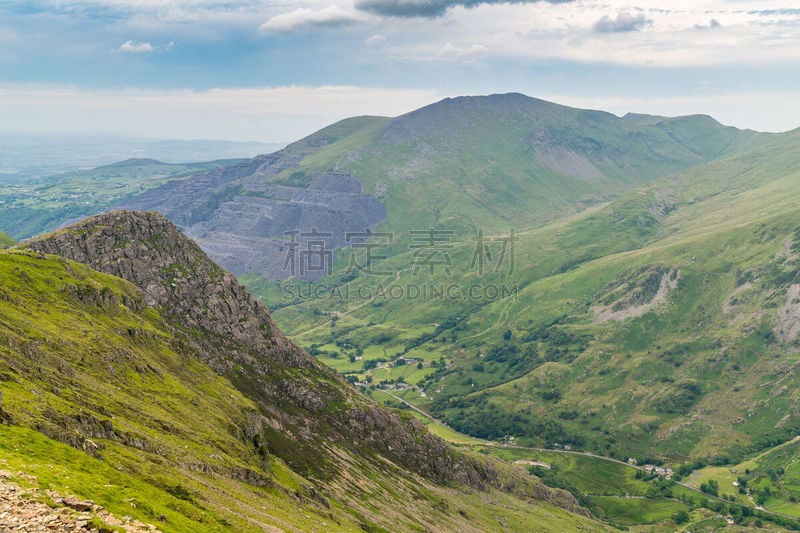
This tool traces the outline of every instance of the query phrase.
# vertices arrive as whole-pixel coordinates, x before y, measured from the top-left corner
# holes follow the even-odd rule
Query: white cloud
[[[654,22],[640,13],[635,15],[626,11],[624,11],[617,14],[616,18],[612,18],[606,15],[600,18],[593,26],[595,31],[603,33],[614,33],[639,31]]]
[[[64,86],[47,86],[23,84],[0,85],[0,123],[4,129],[16,131],[49,132],[78,131],[109,131],[161,138],[188,139],[197,138],[273,142],[293,141],[338,120],[357,115],[395,116],[429,104],[444,97],[434,91],[373,88],[351,86],[230,88],[201,91],[183,90],[101,90]]]
[[[448,59],[459,59],[457,60],[472,59],[483,55],[489,50],[484,44],[473,44],[467,47],[460,47],[447,42],[440,50],[437,54],[437,58]]]
[[[284,33],[317,27],[334,27],[355,24],[368,20],[368,16],[355,10],[342,8],[337,5],[331,5],[323,9],[315,10],[304,8],[298,8],[291,12],[274,16],[261,25],[259,29],[261,33]]]
[[[365,45],[370,46],[379,46],[387,41],[387,37],[382,34],[374,34],[365,39]]]
[[[90,12],[84,7],[97,7],[120,14],[130,32],[122,35],[140,35],[155,42],[184,36],[211,41],[228,37],[232,28],[237,32],[254,32],[261,21],[261,31],[266,34],[317,29],[328,26],[363,25],[362,42],[373,46],[377,44],[369,35],[389,36],[381,51],[382,57],[430,61],[444,43],[481,43],[489,49],[492,57],[524,61],[556,60],[666,68],[678,66],[704,67],[708,66],[781,64],[790,67],[800,59],[800,12],[794,5],[798,0],[761,1],[757,0],[673,0],[666,9],[663,0],[621,0],[554,2],[489,2],[445,0],[305,0],[301,3],[291,0],[41,0],[41,4],[53,6],[70,15]],[[441,17],[407,19],[369,14],[356,6],[372,5],[447,6]],[[322,38],[336,38],[332,31]]]
[[[226,18],[232,14],[243,13],[263,12],[270,8],[270,4],[282,6],[283,2],[270,2],[262,0],[37,0],[41,7],[46,7],[57,12],[72,14],[86,13],[96,9],[123,15],[156,17],[160,23],[165,21],[178,22],[197,21],[221,17]],[[23,3],[31,0],[10,0]]]
[[[390,52],[396,58],[424,62],[431,57],[431,50],[441,50],[441,43],[480,43],[491,52],[491,57],[526,62],[543,60],[653,68],[739,66],[781,66],[788,69],[800,60],[800,11],[777,10],[766,13],[753,10],[756,3],[744,1],[732,4],[714,0],[707,0],[701,3],[679,0],[667,10],[656,0],[639,0],[636,4],[623,0],[612,0],[607,3],[582,2],[523,4],[511,3],[452,8],[444,17],[403,26],[403,31],[393,34]],[[385,20],[378,24],[382,33],[389,34],[392,21]],[[697,31],[700,24],[714,31]],[[455,54],[456,50],[442,50],[446,54]]]
[[[143,42],[139,43],[128,40],[121,45],[118,49],[119,51],[127,53],[146,53],[151,52],[155,50],[151,43],[147,42]]]

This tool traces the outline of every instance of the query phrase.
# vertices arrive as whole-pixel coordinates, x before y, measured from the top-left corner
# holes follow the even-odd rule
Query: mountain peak
[[[234,340],[254,350],[271,352],[282,363],[304,367],[317,366],[314,361],[286,339],[273,323],[266,308],[238,283],[234,276],[218,266],[190,239],[182,234],[174,224],[158,213],[115,210],[83,220],[59,232],[25,242],[28,247],[40,252],[57,254],[131,281],[142,290],[146,303],[175,318],[183,325]]]

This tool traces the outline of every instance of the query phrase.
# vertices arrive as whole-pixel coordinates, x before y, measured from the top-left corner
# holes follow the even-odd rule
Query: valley
[[[554,530],[710,531],[743,527],[800,529],[797,461],[800,288],[800,133],[766,134],[723,126],[709,117],[612,116],[511,94],[448,99],[397,118],[361,117],[341,121],[279,151],[252,159],[176,165],[137,160],[48,179],[17,198],[0,229],[22,238],[116,206],[138,210],[126,216],[120,210],[17,245],[8,236],[4,282],[7,330],[48,332],[23,342],[7,334],[4,408],[14,422],[7,437],[33,429],[62,442],[40,441],[49,450],[70,444],[130,475],[131,493],[147,493],[151,511],[135,514],[87,481],[77,486],[34,462],[28,472],[58,490],[67,490],[148,524],[171,508],[164,530],[247,528],[384,530],[396,501],[414,502],[397,527],[403,530],[446,524],[445,529],[526,531],[541,520]],[[124,349],[96,368],[58,354],[71,345],[75,354],[93,353],[91,345],[112,346],[122,334]],[[42,357],[70,379],[24,371],[19,346],[27,357]],[[22,470],[33,449],[4,448],[9,471]],[[129,378],[120,390],[98,383],[121,364]],[[155,402],[133,412],[123,399],[147,390]],[[90,206],[69,196],[81,182],[96,189]],[[245,504],[252,490],[272,502],[262,511]],[[198,409],[217,422],[197,433]],[[73,339],[52,324],[76,321],[64,331],[88,332]],[[106,427],[108,397],[113,400],[113,431]],[[164,440],[150,426],[156,422],[174,436]],[[90,272],[89,267],[124,278],[133,285]],[[67,255],[68,264],[37,253]],[[190,358],[190,374],[175,366]],[[157,400],[171,386],[182,392]],[[107,485],[124,483],[109,471]],[[164,480],[182,479],[179,490]],[[26,319],[22,309],[39,310]]]
[[[672,4],[610,0],[4,0],[0,2],[0,533],[783,533],[800,530],[800,68],[800,6],[796,0],[710,0]]]

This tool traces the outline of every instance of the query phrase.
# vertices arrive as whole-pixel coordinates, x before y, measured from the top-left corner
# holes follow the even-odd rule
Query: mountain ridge
[[[494,231],[535,227],[618,197],[631,188],[653,181],[664,175],[700,164],[767,137],[723,126],[710,119],[694,117],[664,118],[657,122],[627,120],[603,111],[580,110],[515,93],[446,99],[395,118],[356,117],[335,123],[266,157],[254,160],[251,173],[216,183],[208,172],[125,199],[118,207],[161,211],[236,275],[252,271],[270,279],[319,279],[321,273],[299,273],[285,268],[288,233],[326,232],[325,249],[332,252],[347,246],[346,235],[374,231],[391,232],[395,251],[411,243],[407,232],[437,227],[467,235],[479,228]],[[361,196],[357,202],[350,196],[319,197],[315,183],[320,174],[335,173],[341,183],[359,182]]]
[[[86,347],[70,350],[78,359],[61,351],[72,344],[57,333],[30,340],[19,356],[3,349],[4,343],[17,347],[16,335],[2,329],[0,377],[6,389],[4,408],[14,423],[38,429],[44,434],[100,458],[143,453],[160,456],[176,479],[187,481],[184,463],[205,473],[202,482],[218,492],[222,481],[270,489],[278,483],[275,471],[286,465],[312,485],[302,489],[302,503],[325,515],[335,499],[361,510],[362,524],[383,522],[360,502],[368,493],[380,508],[388,509],[397,491],[444,490],[455,503],[458,486],[475,493],[492,492],[508,502],[542,501],[520,517],[562,507],[566,516],[588,515],[571,494],[544,486],[498,462],[454,450],[414,419],[376,406],[338,376],[286,340],[275,328],[266,309],[162,216],[152,213],[110,212],[25,243],[0,258],[17,269],[20,289],[4,292],[5,314],[16,325],[17,302],[32,283],[40,293],[40,305],[28,320],[43,321],[51,304],[65,298],[84,313],[56,306],[74,321],[101,319],[110,325],[95,326],[97,333],[115,331],[118,347],[110,350],[105,340],[96,343],[97,353],[86,353]],[[150,429],[135,420],[133,401],[122,408],[116,387],[126,391],[140,382],[151,383],[146,390],[177,379],[181,390],[188,386],[207,390],[189,403],[175,392],[166,393],[163,399],[139,400]],[[151,405],[151,401],[177,406],[189,421],[201,415],[191,405],[203,406],[213,417],[208,423],[225,434],[193,437],[207,456],[200,464],[193,450],[179,452],[182,459],[173,464],[175,441],[201,431]],[[425,497],[417,504],[426,516],[402,518],[400,529],[411,529],[418,523],[433,525],[438,520],[461,522],[459,528],[471,529],[456,512],[432,510]],[[101,404],[96,392],[82,390],[98,376],[113,376],[116,368],[124,371],[131,383],[97,385],[114,403]],[[217,402],[226,382],[234,385],[228,421],[221,419]],[[32,381],[47,390],[50,406],[36,413],[23,405],[41,405],[29,388]],[[24,357],[47,352],[42,376],[24,362]],[[100,270],[129,277],[136,285],[108,274],[94,274],[76,258]],[[407,472],[409,479],[388,490],[398,472]],[[79,409],[70,398],[86,397]],[[223,442],[230,451],[221,453],[216,442]],[[239,322],[253,315],[258,323]],[[74,331],[92,331],[84,323]],[[189,319],[196,311],[202,316],[193,322]],[[336,511],[340,520],[352,514]],[[195,372],[198,379],[183,384]],[[87,383],[72,383],[78,376]]]

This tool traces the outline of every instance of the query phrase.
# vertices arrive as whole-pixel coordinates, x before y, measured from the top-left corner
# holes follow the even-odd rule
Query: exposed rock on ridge
[[[180,233],[175,226],[160,214],[117,211],[93,217],[52,235],[28,241],[24,245],[36,251],[57,254],[126,279],[141,287],[146,303],[155,307],[186,341],[181,350],[201,358],[259,405],[259,412],[251,414],[243,438],[266,446],[299,472],[321,479],[333,479],[341,472],[366,459],[381,468],[387,460],[438,483],[460,483],[480,490],[491,486],[527,498],[546,500],[576,512],[585,513],[571,495],[505,473],[491,461],[463,455],[429,432],[421,422],[378,407],[283,336],[272,321],[266,308],[242,288],[231,274],[215,265],[194,243]]]
[[[114,211],[76,224],[66,231],[26,242],[26,246],[40,252],[60,255],[132,282],[143,291],[146,304],[158,308],[167,315],[171,315],[184,327],[195,328],[231,339],[259,352],[267,352],[280,361],[295,366],[314,366],[315,362],[284,337],[274,324],[265,306],[257,300],[228,272],[214,264],[196,244],[179,233],[176,227],[163,216],[153,213]]]

